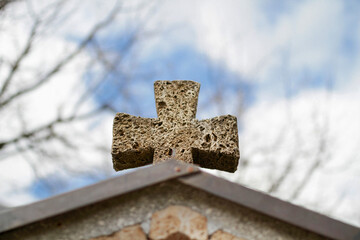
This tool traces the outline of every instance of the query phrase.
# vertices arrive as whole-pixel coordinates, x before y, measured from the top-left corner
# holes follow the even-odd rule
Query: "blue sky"
[[[102,89],[96,96],[97,101],[103,102],[115,95],[120,97],[114,106],[120,111],[126,111],[133,114],[154,117],[154,106],[151,102],[152,96],[151,83],[156,80],[189,79],[202,83],[202,91],[206,96],[221,84],[226,92],[241,90],[244,95],[244,106],[248,107],[265,97],[293,97],[304,91],[316,89],[338,90],[355,81],[347,77],[336,77],[344,73],[353,71],[359,58],[359,33],[358,29],[360,4],[355,1],[341,2],[332,1],[328,4],[323,1],[278,1],[274,2],[260,1],[237,3],[225,0],[222,11],[210,9],[213,18],[226,22],[226,26],[213,26],[208,23],[199,21],[195,16],[193,21],[180,16],[165,24],[165,33],[141,46],[145,53],[137,57],[135,76],[132,72],[129,97],[136,103],[136,109],[128,107],[123,103],[130,99],[124,99],[118,91],[122,88],[122,78],[127,78],[126,74],[110,75]],[[123,49],[135,31],[127,28],[124,32],[118,31],[105,36],[100,40],[109,50],[119,54],[123,54]],[[172,8],[178,6],[180,10],[188,10],[190,15],[207,5],[201,2],[191,9],[186,3],[166,3],[163,11],[171,15]],[[248,27],[241,26],[242,22],[238,23],[237,19],[241,19],[232,8],[238,10],[249,8],[253,11],[250,17],[243,17]],[[155,22],[163,24],[169,17],[160,10]],[[224,37],[224,42],[207,43],[211,37]],[[123,61],[131,68],[131,63],[126,60],[133,61],[133,53],[130,52]],[[247,59],[245,66],[239,62],[243,55],[250,55]],[[247,51],[247,45],[252,44],[251,39],[258,40]],[[251,35],[248,41],[238,41]],[[249,52],[253,48],[257,48],[258,53]],[[212,44],[210,49],[203,49],[208,44]],[[226,59],[226,55],[236,55]],[[213,35],[212,31],[216,32],[219,36]],[[85,79],[92,76],[86,74]],[[212,7],[212,1],[207,8]],[[330,20],[329,25],[324,25]],[[222,57],[220,52],[224,52]]]
[[[122,68],[108,75],[100,90],[96,92],[94,101],[100,103],[111,100],[110,104],[120,112],[124,112],[145,117],[156,117],[156,113],[152,85],[155,80],[172,80],[176,79],[193,80],[201,83],[198,114],[199,118],[231,113],[236,114],[237,94],[242,93],[242,106],[248,109],[261,102],[278,101],[282,99],[294,99],[309,91],[337,91],[355,80],[342,78],[341,73],[353,71],[359,58],[359,31],[356,31],[360,18],[357,14],[360,6],[357,2],[340,3],[332,1],[327,8],[321,8],[328,5],[323,1],[312,3],[308,1],[282,1],[270,2],[266,1],[244,2],[225,1],[222,11],[217,10],[218,3],[212,2],[208,3],[198,2],[192,10],[187,3],[166,3],[156,16],[154,25],[170,19],[165,25],[165,33],[132,48],[124,52],[134,34],[133,26],[138,24],[131,24],[124,29],[104,34],[98,41],[106,50],[122,56]],[[207,103],[220,87],[224,94],[227,107],[215,108]],[[205,19],[196,18],[188,20],[187,16],[207,8],[206,15],[228,25],[213,25]],[[36,197],[47,196],[46,189],[39,180],[31,188]],[[88,87],[99,73],[85,72],[82,76]],[[86,176],[71,187],[78,187],[91,179]],[[176,17],[170,16],[174,8],[184,12]],[[333,17],[338,25],[322,25]],[[249,8],[252,15],[242,17],[241,13]],[[247,127],[240,121],[240,134]],[[129,68],[131,71],[130,82],[126,84],[123,80],[129,78]],[[245,61],[240,62],[244,55],[248,55]],[[119,91],[124,91],[128,93],[126,97]],[[144,53],[137,53],[139,47]],[[243,22],[250,26],[240,26]],[[250,38],[244,42],[240,40],[244,38]],[[63,189],[68,190],[66,184]],[[324,32],[318,31],[324,28]],[[239,13],[235,12],[238,7]]]
[[[208,96],[216,90],[219,78],[224,83],[222,91],[231,94],[236,94],[238,90],[244,92],[244,106],[249,107],[255,100],[254,91],[257,85],[243,80],[240,74],[235,73],[228,69],[223,64],[214,62],[205,55],[200,53],[191,46],[175,46],[171,51],[161,55],[161,49],[154,49],[152,54],[145,58],[140,60],[136,71],[140,73],[131,79],[130,84],[126,85],[131,97],[130,101],[120,94],[119,91],[125,83],[119,80],[122,76],[116,73],[108,75],[100,90],[95,96],[96,100],[101,104],[109,99],[113,99],[111,103],[119,112],[128,112],[135,115],[141,115],[145,117],[156,117],[156,112],[152,86],[153,82],[157,80],[174,80],[178,79],[183,80],[194,80],[201,83],[200,102],[199,106],[206,106],[205,102],[209,100]],[[85,82],[90,80],[92,76],[91,72],[84,75]],[[124,106],[132,101],[136,107],[132,108]],[[199,112],[204,111],[199,108]]]
[[[115,72],[110,72],[92,100],[87,103],[87,107],[108,101],[118,111],[146,117],[156,117],[153,87],[154,80],[170,80],[181,79],[201,82],[198,110],[198,118],[206,118],[224,114],[238,115],[240,130],[240,148],[243,159],[252,159],[246,171],[240,171],[233,175],[217,174],[257,189],[266,191],[267,186],[284,168],[287,158],[298,151],[295,171],[276,195],[285,199],[303,176],[318,146],[318,132],[328,124],[329,148],[326,169],[336,168],[345,162],[352,166],[343,171],[334,170],[334,175],[322,170],[314,175],[307,190],[294,202],[311,207],[316,202],[326,202],[330,199],[337,199],[345,193],[345,201],[334,214],[340,218],[355,222],[350,206],[360,201],[360,193],[351,191],[359,188],[360,163],[357,152],[360,139],[360,114],[358,105],[360,92],[360,1],[319,0],[287,1],[266,1],[206,0],[200,1],[162,1],[139,12],[134,11],[122,15],[96,39],[113,58],[121,56],[122,61]],[[4,198],[20,204],[86,185],[98,180],[89,175],[76,178],[61,174],[53,175],[57,167],[36,181],[24,160],[15,159],[17,169],[22,169],[23,178],[14,178],[11,173],[13,162],[2,163],[0,180],[17,182],[19,195],[15,194],[10,185],[3,185]],[[29,62],[29,68],[36,63],[42,64],[50,59],[60,55],[62,50],[70,49],[79,42],[93,23],[102,18],[113,5],[110,1],[91,0],[82,3],[74,19],[68,25],[64,24],[59,32],[46,36],[46,42]],[[95,68],[89,71],[74,64],[54,85],[44,86],[43,94],[36,93],[35,103],[28,113],[36,124],[46,115],[56,114],[55,103],[50,102],[55,98],[65,98],[61,95],[69,89],[77,89],[69,92],[75,96],[91,85],[102,72]],[[89,134],[89,139],[101,140],[107,148],[111,145],[111,133],[112,115],[101,115],[93,122],[82,126]],[[21,39],[25,39],[24,34],[29,28],[28,23],[9,19],[8,24],[11,33]],[[124,48],[140,25],[149,34],[125,54]],[[79,150],[79,154],[91,159],[92,164],[102,164],[89,147]],[[266,154],[256,149],[268,149],[279,137],[285,131],[281,143]],[[97,56],[88,48],[78,62],[84,62]],[[222,105],[216,106],[212,101],[218,92],[222,93]],[[48,179],[62,186],[54,191],[45,184]],[[100,160],[108,161],[107,170],[112,172],[110,154]],[[69,87],[80,78],[81,84]],[[319,211],[326,211],[325,203]],[[303,145],[298,143],[299,139],[303,140]],[[69,0],[69,4],[78,4]],[[303,154],[311,157],[302,158]],[[99,179],[106,177],[99,174]]]

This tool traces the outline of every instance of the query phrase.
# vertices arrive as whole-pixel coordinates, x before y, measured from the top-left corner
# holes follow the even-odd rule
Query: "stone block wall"
[[[181,206],[170,206],[162,210],[156,212],[152,214],[149,233],[147,235],[142,228],[140,222],[139,224],[125,227],[119,231],[107,236],[100,236],[89,240],[148,240],[146,239],[155,240],[232,240],[246,240],[221,230],[217,231],[210,236],[208,235],[207,218],[199,213],[187,207]]]

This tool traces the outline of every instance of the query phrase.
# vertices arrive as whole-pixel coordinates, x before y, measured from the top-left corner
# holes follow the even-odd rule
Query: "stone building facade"
[[[225,180],[203,172],[194,165],[185,164],[172,160],[144,168],[139,168],[132,172],[71,192],[29,205],[7,210],[0,213],[0,240],[22,239],[37,240],[58,240],[151,239],[196,239],[231,240],[244,239],[248,240],[279,239],[338,239],[351,240],[360,239],[360,229],[278,199],[268,195]]]

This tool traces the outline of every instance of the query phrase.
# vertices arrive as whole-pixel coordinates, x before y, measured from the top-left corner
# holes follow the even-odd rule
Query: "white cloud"
[[[243,123],[245,127],[240,137],[242,158],[253,158],[247,172],[239,171],[239,175],[221,174],[233,180],[264,190],[270,186],[264,179],[275,180],[274,169],[281,171],[294,152],[304,152],[310,155],[298,156],[296,167],[301,170],[293,174],[291,181],[282,187],[277,194],[286,198],[294,185],[299,182],[312,159],[311,153],[316,152],[318,145],[318,135],[315,125],[324,126],[324,116],[328,116],[329,130],[326,135],[330,140],[325,167],[311,179],[311,186],[299,197],[299,203],[310,206],[320,199],[336,199],[343,196],[345,200],[333,214],[346,220],[353,221],[350,208],[360,201],[359,192],[348,189],[359,189],[359,164],[351,160],[359,158],[357,152],[360,136],[359,88],[360,74],[360,48],[353,63],[349,64],[340,47],[348,17],[342,1],[302,1],[280,14],[275,22],[268,22],[261,6],[262,1],[167,1],[156,7],[156,15],[147,22],[147,28],[164,30],[167,35],[160,35],[144,43],[141,55],[153,54],[155,45],[159,50],[155,53],[171,51],[175,46],[188,44],[214,61],[223,63],[232,71],[260,85],[257,94],[258,102],[245,113]],[[80,79],[84,70],[84,64],[89,58],[83,54],[58,76],[14,108],[20,110],[3,112],[0,138],[7,139],[20,131],[21,123],[10,119],[22,111],[32,126],[41,125],[57,114],[57,107],[65,98],[68,105],[85,89]],[[111,10],[113,1],[70,1],[66,11],[77,5],[82,6],[69,24],[59,24],[59,29],[46,35],[42,41],[42,45],[26,63],[27,72],[22,75],[25,80],[36,74],[30,70],[35,65],[43,65],[46,71],[59,57],[75,47],[77,38],[83,37],[95,23]],[[55,143],[51,146],[66,158],[69,165],[74,168],[95,168],[105,163],[105,168],[111,172],[110,152],[107,156],[93,150],[95,145],[110,148],[111,138],[112,116],[104,114],[93,122],[80,121],[70,129],[59,127],[59,132],[69,136],[81,146],[81,150],[76,154],[67,153],[63,147]],[[31,184],[34,178],[31,167],[21,158],[10,158],[0,163],[0,201],[15,205],[35,200],[32,196],[22,190]],[[305,67],[321,73],[331,67],[334,72],[334,79],[338,84],[330,96],[320,90],[303,91],[286,101],[279,95],[280,89],[287,80],[285,75],[295,78]],[[13,60],[23,44],[29,30],[28,22],[14,19],[2,21],[2,27],[11,29],[10,34],[0,34],[3,54]],[[102,32],[104,37],[120,32],[127,24],[137,24],[140,16],[134,11],[119,17],[109,30]],[[41,171],[42,175],[56,173],[58,165],[52,165]],[[16,3],[17,16],[27,12],[26,6]],[[137,89],[136,94],[146,94],[150,92],[134,83],[132,90]],[[213,107],[201,117],[214,117],[218,110]],[[223,113],[235,113],[234,105],[228,104]],[[237,102],[237,96],[227,95],[227,103]],[[140,14],[141,19],[146,18],[146,10]],[[94,103],[90,101],[85,108],[92,108]],[[357,41],[360,41],[360,30],[357,28]],[[330,205],[325,205],[315,210],[322,210]],[[284,58],[284,54],[289,54],[289,59]],[[273,146],[280,137],[279,144]],[[260,153],[259,149],[269,150]]]
[[[359,166],[357,162],[359,158],[358,149],[360,142],[360,112],[358,107],[359,95],[354,95],[333,93],[332,97],[327,97],[323,91],[307,91],[288,101],[282,100],[270,103],[258,103],[244,115],[244,123],[246,127],[240,137],[241,141],[242,157],[247,159],[255,157],[248,170],[244,172],[240,171],[242,181],[251,186],[265,190],[269,187],[268,182],[264,181],[264,173],[271,173],[271,177],[276,176],[273,180],[278,178],[290,156],[295,162],[296,166],[284,183],[277,195],[286,199],[298,184],[317,155],[320,148],[319,142],[321,134],[325,134],[326,143],[323,155],[323,165],[310,181],[304,192],[300,196],[297,203],[312,207],[317,211],[328,211],[331,204],[340,198],[344,198],[346,202],[354,204],[359,201],[360,192],[354,189],[360,189]],[[333,207],[336,213],[335,217],[343,219],[358,224],[351,214],[351,205],[342,205]],[[313,205],[321,201],[326,202],[327,199],[327,204]],[[283,134],[281,141],[277,138]],[[350,187],[352,191],[346,191]],[[273,169],[278,169],[274,173]]]
[[[341,2],[337,1],[306,1],[301,5],[295,11],[283,16],[276,29],[275,42],[280,45],[285,44],[289,45],[291,53],[291,68],[296,69],[306,68],[307,67],[313,69],[320,69],[327,66],[329,62],[336,60],[337,54],[341,53],[339,48],[344,33],[343,30],[343,26],[345,19],[345,13]]]
[[[172,30],[165,36],[158,40],[162,50],[170,49],[174,46],[184,44],[196,45],[197,50],[208,56],[216,62],[224,62],[229,69],[246,77],[249,81],[266,82],[276,82],[284,78],[284,73],[288,72],[286,76],[299,75],[305,68],[315,72],[338,71],[343,73],[348,71],[348,66],[339,64],[346,57],[342,51],[341,45],[346,33],[345,26],[353,16],[348,16],[343,2],[318,0],[319,1],[303,1],[293,5],[279,14],[276,21],[269,21],[265,15],[262,1],[198,1],[194,2],[186,1],[168,1],[163,4],[158,13],[157,18],[163,28]],[[341,75],[335,81],[341,81]],[[288,58],[284,58],[284,54],[288,54]]]
[[[55,130],[82,145],[85,149],[78,154],[70,151],[57,141],[48,142],[45,150],[50,150],[60,156],[54,157],[53,162],[43,162],[44,155],[27,152],[21,153],[13,147],[2,150],[4,159],[0,159],[0,201],[12,206],[27,203],[36,199],[25,189],[30,186],[37,177],[44,177],[64,170],[60,164],[68,165],[74,169],[88,169],[95,168],[103,164],[104,155],[99,153],[94,147],[96,142],[105,147],[109,148],[111,143],[111,122],[106,120],[109,116],[104,115],[101,122],[109,126],[105,129],[100,124],[94,131],[90,131],[91,121],[80,121],[71,128],[57,127]],[[18,101],[2,111],[2,121],[0,121],[0,141],[12,139],[19,135],[22,131],[40,127],[57,118],[61,109],[63,119],[71,115],[72,108],[80,95],[85,91],[85,84],[82,78],[86,65],[90,58],[85,52],[78,56],[52,78],[36,90],[29,93]],[[59,60],[65,57],[77,47],[77,43],[63,35],[53,35],[44,33],[40,38],[36,37],[30,53],[21,64],[9,88],[10,94],[4,95],[6,97],[18,89],[32,85],[53,68]],[[24,48],[32,22],[27,15],[27,5],[15,3],[9,11],[16,10],[21,17],[22,21],[12,19],[5,16],[2,26],[1,42],[2,56],[8,58],[5,60],[12,63],[19,54],[20,50]],[[93,100],[86,102],[79,113],[95,108]],[[1,79],[5,79],[8,72],[1,70]],[[32,166],[37,167],[36,177]],[[24,118],[24,123],[19,119]]]

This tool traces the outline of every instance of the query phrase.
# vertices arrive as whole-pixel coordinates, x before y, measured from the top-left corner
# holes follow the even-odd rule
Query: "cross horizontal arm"
[[[156,124],[156,120],[149,118],[143,118],[121,113],[117,113],[114,119],[113,132],[112,157],[114,169],[117,171],[129,168],[133,168],[153,163],[153,158],[154,150],[153,146],[154,136],[153,132]]]
[[[230,172],[234,172],[236,171],[240,154],[238,146],[238,139],[237,118],[230,115],[226,115],[204,120],[198,121],[196,129],[200,129],[200,135],[193,147],[193,160],[195,164],[199,164],[201,167],[226,171]]]

